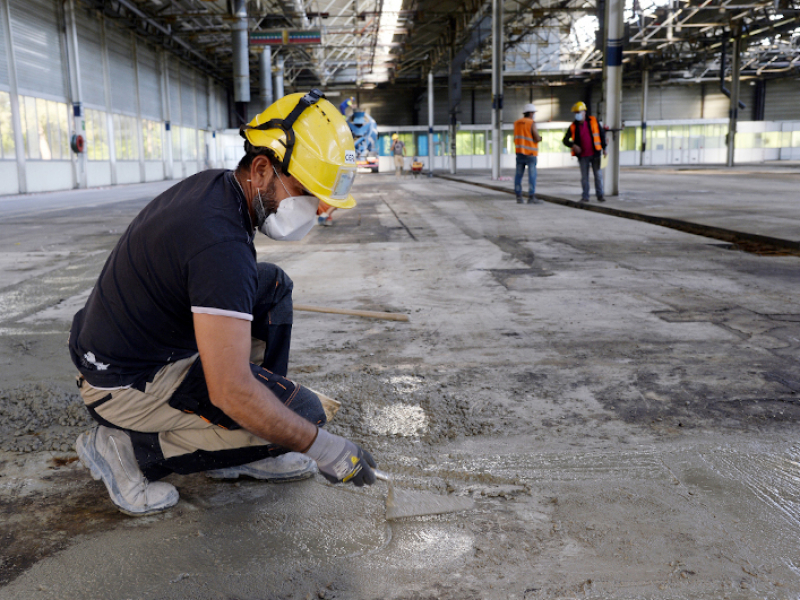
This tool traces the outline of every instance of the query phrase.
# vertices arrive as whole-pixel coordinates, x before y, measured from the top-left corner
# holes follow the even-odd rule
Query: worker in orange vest
[[[581,202],[589,202],[589,168],[594,172],[595,190],[598,202],[604,202],[603,176],[601,168],[601,155],[607,156],[605,130],[599,124],[596,118],[591,115],[587,116],[587,105],[583,102],[578,102],[571,108],[576,117],[567,130],[563,139],[563,144],[572,149],[572,155],[578,157],[581,175],[582,193]]]
[[[516,169],[514,186],[517,202],[523,204],[522,187],[522,180],[526,166],[528,167],[529,190],[528,204],[533,203],[537,204],[542,202],[535,195],[537,172],[538,144],[541,140],[534,119],[536,108],[534,104],[528,103],[523,108],[523,117],[514,122],[514,134],[516,157]]]

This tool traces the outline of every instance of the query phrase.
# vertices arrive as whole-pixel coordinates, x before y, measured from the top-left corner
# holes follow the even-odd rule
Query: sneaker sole
[[[116,501],[115,497],[121,495],[112,474],[110,466],[104,458],[94,449],[93,445],[88,444],[89,433],[83,433],[78,437],[75,447],[80,461],[90,472],[92,479],[102,481],[106,488],[113,504],[117,507],[119,511],[130,516],[146,516],[160,513],[166,511],[177,503],[177,499],[162,507],[156,507],[143,511],[134,511]]]

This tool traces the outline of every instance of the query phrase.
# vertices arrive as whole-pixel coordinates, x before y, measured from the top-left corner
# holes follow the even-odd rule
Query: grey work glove
[[[318,429],[318,434],[314,442],[305,454],[314,460],[323,476],[332,483],[352,482],[355,486],[371,485],[375,482],[376,478],[372,468],[376,467],[376,463],[370,453],[348,440],[322,429]]]

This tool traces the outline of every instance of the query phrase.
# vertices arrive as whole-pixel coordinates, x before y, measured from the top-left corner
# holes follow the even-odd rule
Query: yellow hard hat
[[[573,105],[571,110],[574,114],[575,113],[583,111],[587,111],[587,107],[585,103],[581,101],[579,101]]]
[[[240,135],[256,147],[269,148],[280,163],[283,173],[293,176],[311,193],[326,204],[338,208],[351,208],[357,204],[350,192],[357,171],[355,147],[352,133],[343,115],[325,97],[320,91],[315,89],[307,94],[297,93],[284,96],[240,129]]]
[[[398,134],[393,134],[391,137],[392,140],[397,140],[398,138]]]

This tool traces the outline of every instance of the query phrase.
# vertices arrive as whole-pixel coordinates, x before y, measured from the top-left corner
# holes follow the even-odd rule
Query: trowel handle
[[[373,471],[377,479],[387,482],[390,482],[392,478],[389,474],[385,472],[375,468]]]

